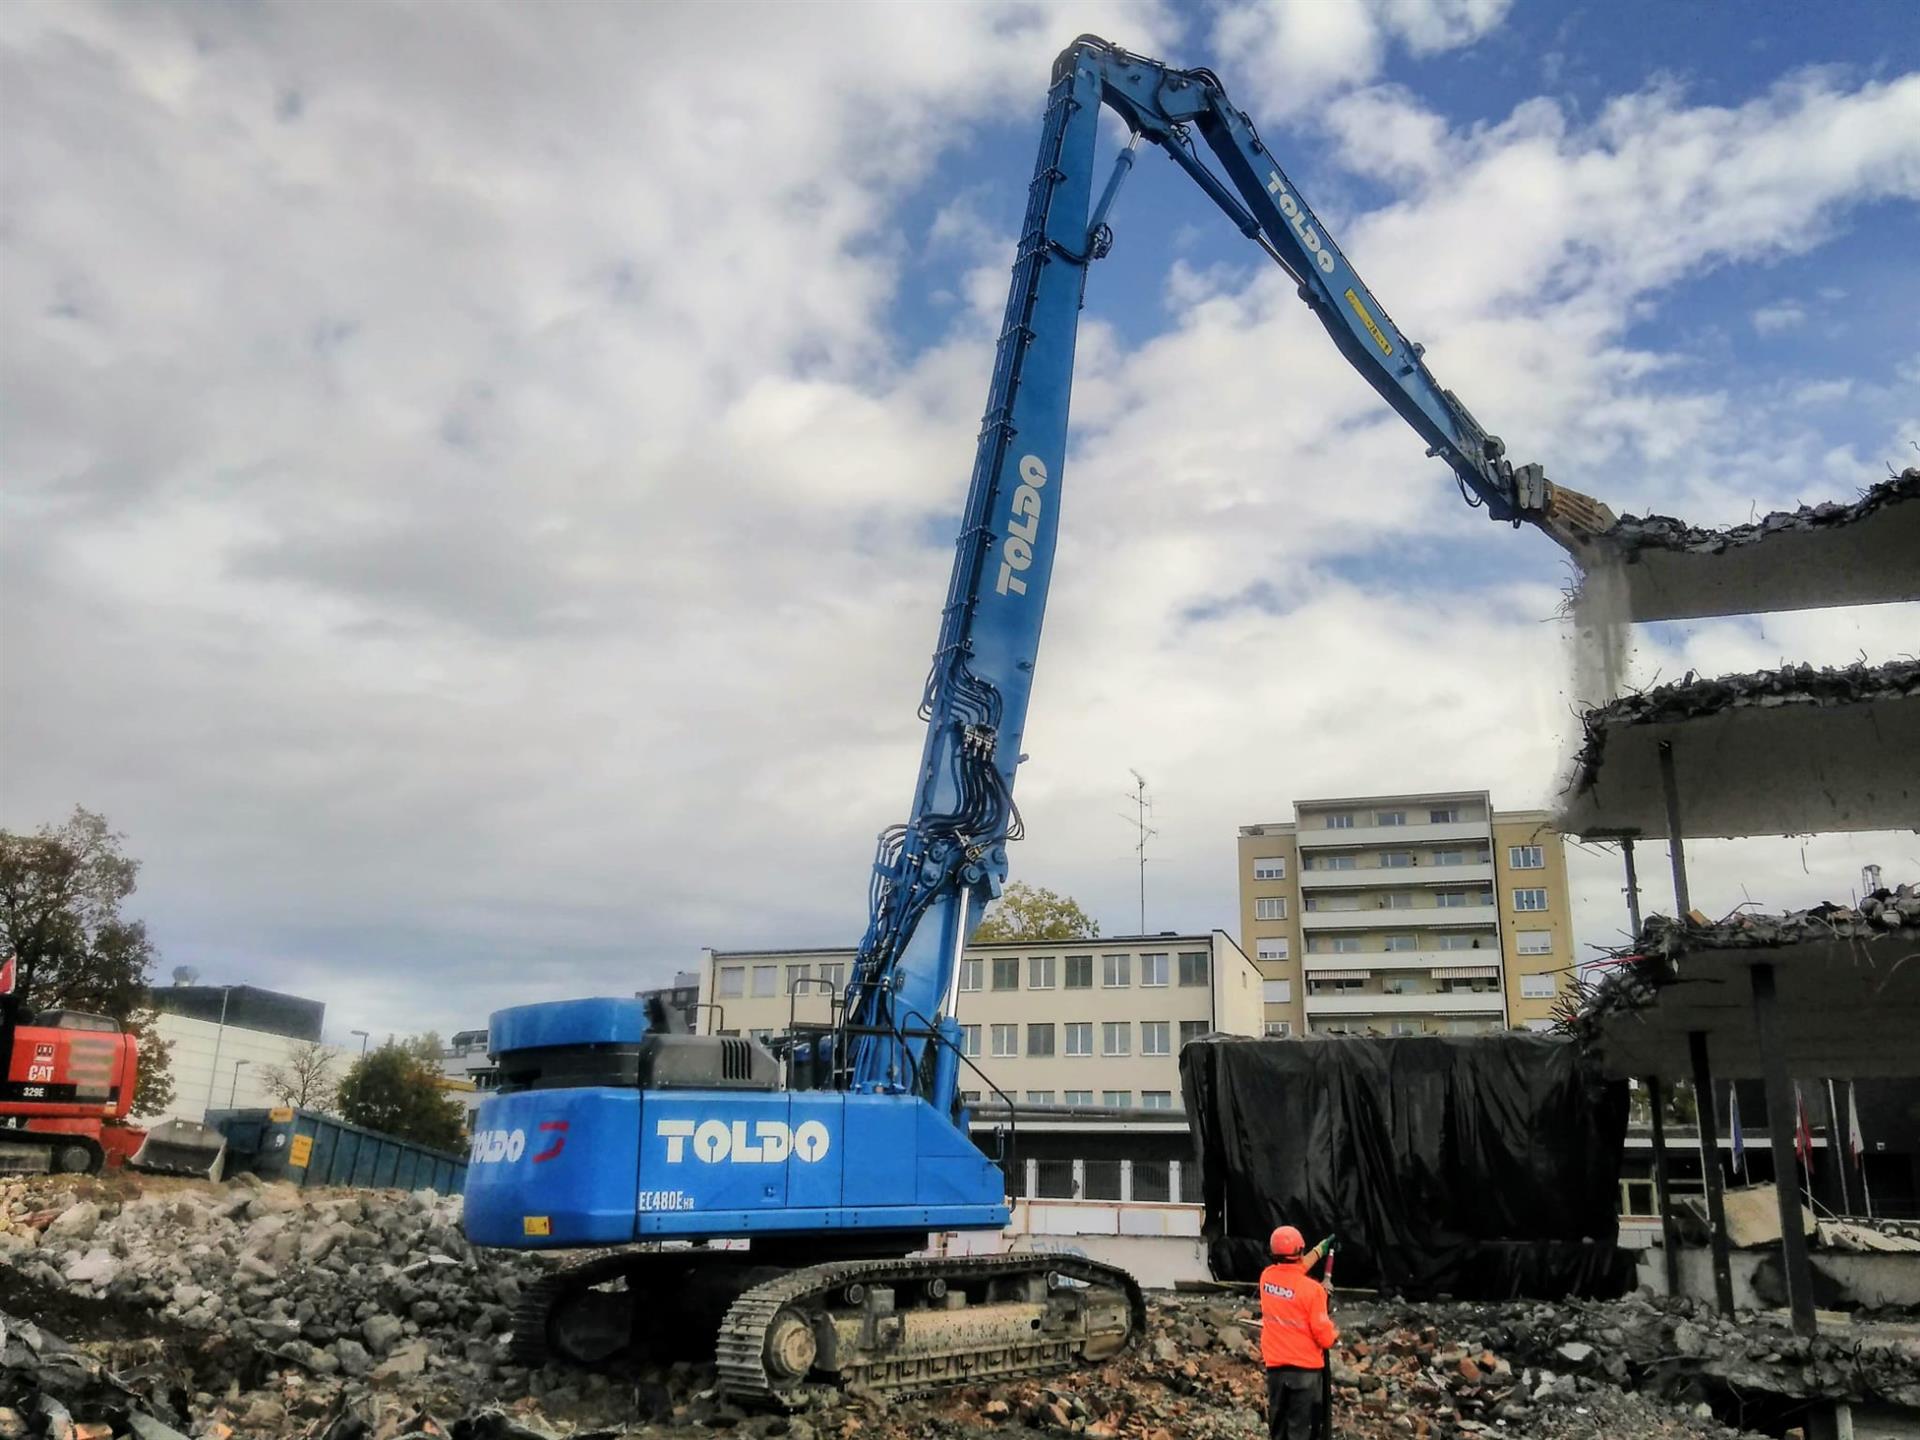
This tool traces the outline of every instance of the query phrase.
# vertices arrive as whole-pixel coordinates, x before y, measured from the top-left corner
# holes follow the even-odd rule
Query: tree
[[[338,1055],[333,1049],[317,1041],[309,1041],[295,1047],[284,1064],[263,1066],[258,1077],[267,1090],[284,1104],[322,1113],[329,1111],[334,1104],[339,1081],[335,1073]]]
[[[347,1122],[438,1149],[456,1149],[461,1145],[466,1125],[466,1108],[443,1087],[443,1078],[436,1065],[424,1060],[410,1045],[389,1040],[378,1049],[357,1058],[338,1085],[337,1099],[340,1116]]]
[[[123,835],[112,831],[104,817],[77,807],[63,826],[44,825],[32,836],[0,831],[0,945],[18,961],[16,1013],[24,1017],[49,1008],[69,1008],[112,1017],[136,1037],[140,1051],[139,1081],[132,1109],[138,1115],[158,1114],[173,1099],[169,1045],[155,1034],[148,982],[159,957],[141,922],[122,917],[121,905],[135,890],[139,862],[123,854]]]
[[[975,942],[1076,940],[1098,938],[1099,926],[1072,898],[1019,881],[1006,886],[998,900],[994,902],[972,937]]]

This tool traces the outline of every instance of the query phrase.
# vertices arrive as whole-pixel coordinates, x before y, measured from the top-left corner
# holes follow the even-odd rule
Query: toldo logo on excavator
[[[1305,248],[1312,254],[1318,267],[1323,273],[1331,274],[1335,268],[1333,255],[1329,245],[1307,221],[1307,213],[1303,204],[1290,193],[1278,172],[1271,170],[1266,188],[1274,195],[1276,204]]]
[[[780,1121],[715,1120],[663,1119],[657,1122],[656,1135],[666,1141],[666,1164],[683,1163],[690,1143],[694,1157],[705,1163],[779,1163],[791,1158],[811,1164],[825,1158],[831,1143],[830,1132],[822,1122],[809,1120],[793,1128]]]
[[[997,594],[1025,594],[1028,586],[1019,574],[1031,566],[1033,559],[1033,545],[1045,507],[1041,492],[1049,478],[1045,465],[1037,456],[1029,454],[1020,459],[1018,470],[1022,483],[1013,493],[1006,540],[996,586]]]

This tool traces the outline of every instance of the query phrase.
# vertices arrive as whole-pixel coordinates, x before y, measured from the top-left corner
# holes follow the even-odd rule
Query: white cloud
[[[1242,105],[1257,104],[1258,114],[1280,118],[1292,116],[1339,92],[1369,83],[1378,75],[1391,48],[1398,43],[1417,56],[1470,46],[1498,25],[1511,7],[1511,0],[1357,0],[1353,3],[1325,3],[1321,0],[1256,0],[1252,3],[1224,8],[1217,17],[1212,39],[1215,68],[1229,75]]]
[[[1759,335],[1770,335],[1797,328],[1805,323],[1807,316],[1806,310],[1801,304],[1791,301],[1783,301],[1754,309],[1750,317],[1753,328]]]
[[[0,9],[7,97],[0,373],[6,399],[5,824],[55,818],[76,800],[108,811],[148,862],[138,900],[171,963],[323,995],[340,1027],[462,1026],[507,1001],[633,987],[693,961],[699,945],[851,941],[860,930],[871,835],[905,805],[921,730],[914,717],[989,370],[1008,257],[961,196],[927,234],[904,232],[899,203],[983,117],[1036,114],[1052,51],[1084,29],[1151,53],[1178,37],[1155,9],[1014,5],[862,8],[479,11],[456,33],[435,8],[387,7],[346,27],[326,7],[200,12],[70,6]],[[1168,329],[1136,346],[1099,320],[1105,276],[1091,276],[1059,566],[1020,795],[1031,828],[1016,873],[1076,892],[1118,928],[1131,912],[1130,851],[1113,792],[1138,765],[1161,800],[1150,921],[1232,926],[1234,829],[1308,793],[1485,784],[1505,806],[1549,802],[1569,728],[1555,566],[1542,539],[1487,528],[1251,250],[1248,268],[1167,265]],[[1361,91],[1331,112],[1341,156],[1391,184],[1394,203],[1339,220],[1348,251],[1481,417],[1582,489],[1721,521],[1806,486],[1844,495],[1900,416],[1850,450],[1628,337],[1629,322],[1708,266],[1807,250],[1871,197],[1912,194],[1910,80],[1853,87],[1826,75],[1723,111],[1665,90],[1623,99],[1586,127],[1543,102],[1461,134],[1396,90]],[[1324,27],[1307,50],[1369,79],[1390,49],[1466,44],[1501,7],[1357,7],[1364,38],[1306,6],[1219,20],[1244,46],[1213,61],[1235,83],[1275,25]],[[933,239],[971,302],[938,344],[910,350],[892,322],[904,264]],[[1814,616],[1804,630],[1663,637],[1648,663],[1713,668],[1858,637]],[[1774,896],[1810,898],[1854,861],[1843,843],[1808,877],[1761,845],[1739,863],[1773,868]],[[1703,909],[1756,873],[1701,860]]]

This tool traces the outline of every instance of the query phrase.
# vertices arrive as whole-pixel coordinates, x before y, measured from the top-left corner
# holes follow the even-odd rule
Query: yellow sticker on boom
[[[546,1237],[552,1234],[551,1219],[547,1216],[530,1216],[523,1216],[523,1232],[526,1237]]]
[[[305,1168],[309,1163],[314,1141],[312,1135],[298,1135],[293,1138],[289,1155],[289,1166],[293,1168]]]
[[[294,1118],[294,1110],[290,1107],[275,1107],[269,1111],[269,1122],[278,1124],[291,1122]]]
[[[1393,352],[1393,347],[1365,305],[1352,288],[1345,290],[1345,297],[1383,354],[1390,356]]]

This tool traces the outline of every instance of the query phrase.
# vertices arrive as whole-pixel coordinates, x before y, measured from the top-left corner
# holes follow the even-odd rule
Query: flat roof
[[[1058,939],[1021,939],[970,943],[966,948],[968,954],[1013,950],[1024,951],[1039,946],[1068,946],[1137,945],[1158,942],[1210,942],[1217,935],[1234,945],[1229,932],[1217,927],[1211,931],[1193,932],[1172,930],[1139,934],[1107,935]],[[710,952],[715,960],[737,960],[758,958],[827,957],[852,959],[858,947],[849,946],[726,950],[714,949]]]
[[[1584,838],[1659,837],[1669,834],[1658,747],[1672,744],[1684,837],[1725,837],[1920,828],[1920,660],[1819,670],[1810,666],[1682,682],[1623,697],[1583,715],[1584,740],[1565,788],[1556,827]]]
[[[1920,966],[1901,964],[1920,948],[1920,887],[1908,885],[1861,900],[1858,907],[1831,904],[1775,916],[1737,913],[1717,923],[1652,917],[1632,951],[1623,952],[1599,984],[1583,987],[1567,1027],[1584,1039],[1609,1075],[1691,1079],[1690,1033],[1704,1032],[1715,1079],[1758,1079],[1762,1073],[1750,971],[1758,964],[1773,965],[1776,989],[1775,1023],[1788,1074],[1797,1078],[1910,1078],[1920,1069],[1913,1038],[1920,1030]]]
[[[1701,529],[1667,516],[1626,516],[1575,552],[1585,576],[1574,599],[1575,613],[1601,621],[1640,622],[1920,600],[1920,468],[1911,468],[1866,490],[1851,504],[1826,503],[1770,514],[1757,521],[1724,529]]]

